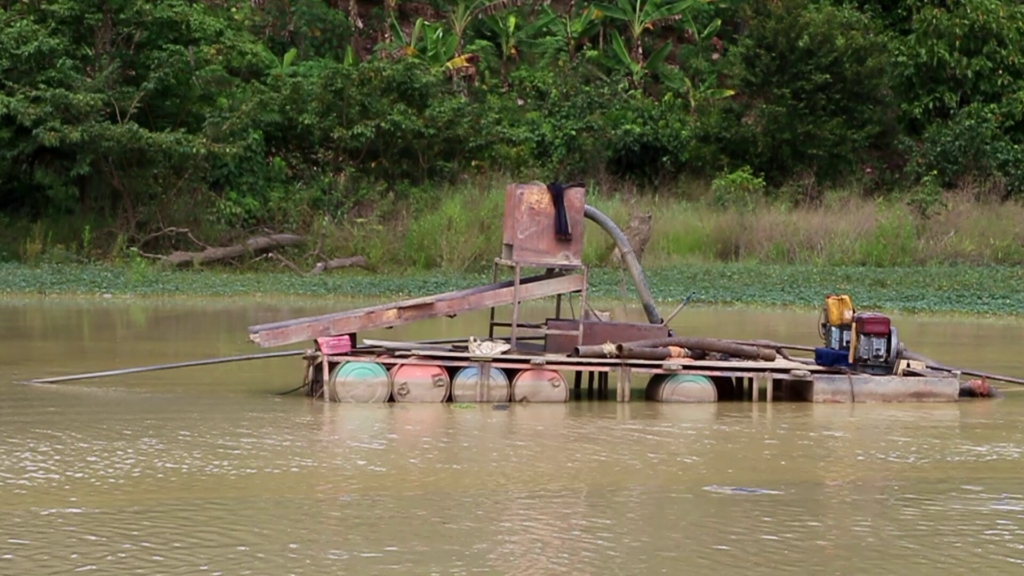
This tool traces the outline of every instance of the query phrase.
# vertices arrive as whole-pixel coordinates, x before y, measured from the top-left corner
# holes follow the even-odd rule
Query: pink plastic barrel
[[[408,363],[393,366],[389,372],[391,376],[393,397],[397,402],[418,403],[437,403],[444,402],[448,397],[450,386],[450,378],[443,366],[427,364]]]

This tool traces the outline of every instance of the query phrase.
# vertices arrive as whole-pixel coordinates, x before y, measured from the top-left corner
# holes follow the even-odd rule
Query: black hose
[[[646,317],[651,324],[662,324],[662,319],[655,306],[654,301],[642,269],[625,235],[617,225],[607,216],[592,206],[586,204],[584,213],[585,217],[601,226],[614,240],[629,273],[633,280]]]

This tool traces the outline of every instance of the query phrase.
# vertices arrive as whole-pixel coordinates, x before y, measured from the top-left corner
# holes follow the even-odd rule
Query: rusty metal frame
[[[562,305],[562,296],[580,292],[581,308],[581,318],[586,306],[589,276],[588,267],[580,263],[559,263],[535,262],[495,258],[492,267],[492,283],[498,284],[500,267],[510,267],[513,273],[512,286],[513,288],[511,322],[496,322],[496,305],[490,307],[488,333],[488,337],[494,339],[495,327],[510,327],[509,339],[512,350],[516,350],[518,341],[528,339],[521,336],[524,332],[539,339],[550,335],[576,335],[577,345],[582,345],[584,330],[582,322],[577,330],[556,330],[545,327],[523,327],[519,322],[519,304],[522,299],[518,297],[522,286],[522,268],[546,268],[546,274],[558,272],[563,274],[567,271],[578,271],[582,273],[566,275],[573,277],[582,277],[581,287],[562,291],[556,294],[555,319],[561,319]]]

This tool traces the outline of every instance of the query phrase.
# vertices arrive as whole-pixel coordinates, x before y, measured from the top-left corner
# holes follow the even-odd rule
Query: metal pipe
[[[614,358],[616,355],[616,350],[614,346],[610,345],[601,344],[599,345],[583,345],[574,347],[572,354],[572,356],[584,358]]]
[[[651,360],[663,360],[675,358],[690,358],[687,350],[682,356],[673,356],[673,350],[667,347],[636,347],[629,344],[618,344],[616,347],[619,358]]]
[[[622,260],[626,265],[627,270],[632,278],[648,321],[652,324],[662,324],[662,319],[655,306],[654,301],[641,266],[625,235],[617,225],[607,216],[592,206],[585,205],[584,213],[585,217],[601,226],[614,240],[620,252]]]

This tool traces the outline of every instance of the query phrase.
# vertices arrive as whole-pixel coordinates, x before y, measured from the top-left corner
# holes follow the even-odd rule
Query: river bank
[[[693,305],[739,305],[765,307],[817,308],[826,293],[849,293],[858,307],[906,313],[949,313],[987,316],[1024,315],[1024,269],[1011,266],[972,267],[968,266],[901,267],[885,268],[857,267],[831,267],[748,263],[744,264],[697,264],[656,267],[645,270],[654,298],[665,303],[677,302],[694,292]],[[105,298],[232,297],[269,297],[389,299],[420,296],[489,283],[489,273],[432,271],[394,275],[348,270],[316,276],[302,276],[288,272],[236,272],[217,270],[170,270],[138,262],[128,265],[47,264],[36,266],[11,263],[0,264],[0,294],[7,298],[22,296],[73,296]],[[595,267],[590,274],[590,295],[598,300],[636,302],[635,291],[628,275],[617,270]]]

